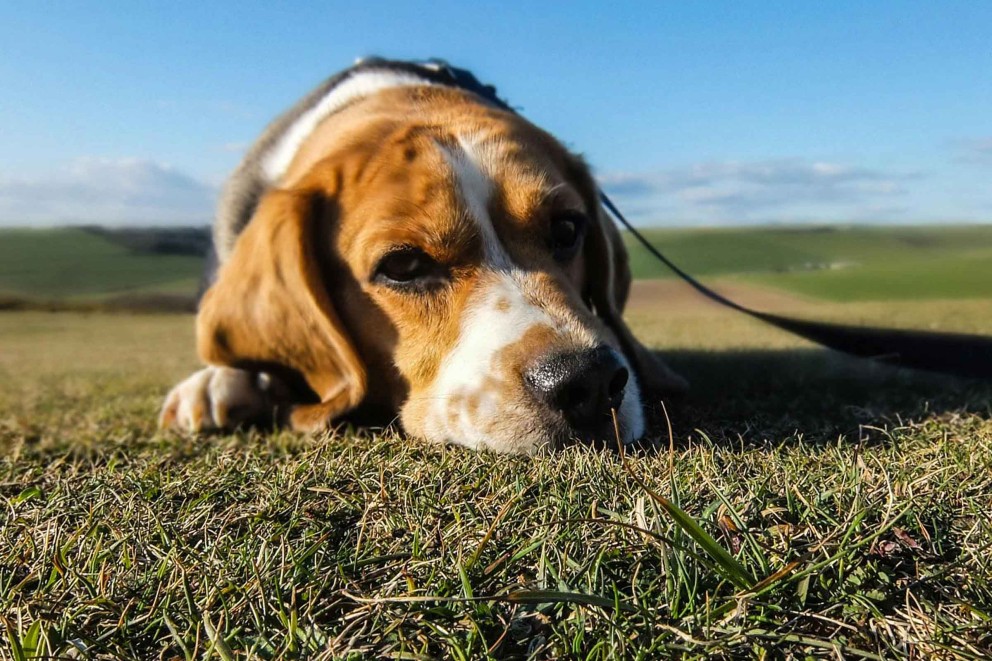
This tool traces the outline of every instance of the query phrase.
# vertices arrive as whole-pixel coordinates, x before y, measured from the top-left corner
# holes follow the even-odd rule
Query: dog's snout
[[[571,427],[579,433],[595,433],[601,431],[610,421],[610,410],[620,408],[629,376],[628,370],[622,363],[614,350],[606,346],[600,346],[594,349],[555,355],[527,371],[525,381],[533,395],[554,410],[561,412]]]

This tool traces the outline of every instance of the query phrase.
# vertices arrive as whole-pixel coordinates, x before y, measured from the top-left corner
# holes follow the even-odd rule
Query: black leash
[[[821,345],[856,356],[894,365],[965,377],[992,378],[992,338],[970,334],[918,331],[844,325],[798,319],[761,312],[732,301],[704,285],[680,268],[653,246],[623,215],[605,193],[600,192],[601,202],[645,249],[696,290],[713,301]]]
[[[762,312],[736,303],[702,284],[666,257],[629,222],[605,193],[600,191],[601,202],[613,216],[646,250],[697,291],[715,302],[826,347],[852,355],[892,365],[932,371],[956,376],[992,379],[992,337],[958,333],[920,331],[854,326],[805,320]],[[473,93],[503,110],[517,113],[508,103],[498,97],[495,87],[481,83],[471,72],[451,66],[441,59],[413,65],[428,70],[432,79]]]

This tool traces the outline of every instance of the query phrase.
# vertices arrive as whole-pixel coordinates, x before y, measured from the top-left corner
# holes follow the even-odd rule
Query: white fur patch
[[[271,405],[267,393],[273,386],[272,378],[265,374],[258,374],[243,370],[219,366],[209,366],[198,371],[174,387],[167,396],[160,417],[160,426],[174,426],[182,430],[195,432],[214,429],[234,429],[246,420],[267,412]]]
[[[555,326],[553,319],[545,312],[527,300],[512,271],[498,274],[498,280],[486,290],[464,314],[456,346],[446,356],[434,386],[434,395],[437,399],[428,418],[428,430],[431,437],[465,445],[472,448],[492,447],[491,441],[477,427],[469,409],[475,408],[475,417],[490,419],[498,416],[501,406],[496,393],[485,390],[486,378],[501,381],[512,376],[495,374],[494,358],[504,348],[520,340],[530,327],[538,325]],[[454,402],[458,402],[457,420],[451,425],[450,413]],[[520,450],[508,447],[496,447],[497,450],[511,452]],[[523,444],[528,439],[518,439]]]
[[[509,413],[506,408],[509,403],[500,401],[498,393],[487,387],[490,381],[500,383],[519,378],[518,374],[502,374],[497,372],[496,357],[504,349],[521,340],[530,327],[543,326],[562,330],[561,325],[547,312],[527,299],[521,279],[527,276],[520,271],[513,270],[499,273],[496,281],[479,294],[476,302],[465,312],[456,345],[446,356],[434,385],[433,397],[435,401],[426,420],[428,438],[461,444],[476,450],[486,448],[509,453],[527,453],[533,450],[533,439],[523,435],[495,436],[487,432],[485,424]],[[614,350],[615,355],[628,370],[629,376],[623,400],[617,413],[622,442],[629,443],[641,437],[646,429],[638,384],[632,366],[621,352]],[[595,345],[591,337],[584,339],[590,348]],[[568,334],[574,337],[575,329],[568,329]]]
[[[624,396],[616,415],[623,443],[630,443],[642,437],[645,431],[645,424],[643,406],[635,372],[632,366],[622,352],[614,350],[615,355],[626,368],[629,376],[624,392]]]
[[[418,86],[432,86],[431,81],[411,74],[397,71],[373,70],[353,75],[332,89],[313,106],[295,120],[261,160],[263,173],[270,183],[276,182],[285,174],[304,141],[311,135],[320,122],[352,101],[388,88]]]
[[[443,148],[442,151],[453,172],[462,201],[467,208],[469,214],[476,224],[482,240],[485,259],[491,267],[501,270],[510,268],[511,262],[496,233],[487,209],[495,187],[490,151],[480,139],[473,137],[458,136],[458,148]]]

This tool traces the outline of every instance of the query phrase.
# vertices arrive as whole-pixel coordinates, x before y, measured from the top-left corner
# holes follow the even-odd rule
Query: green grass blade
[[[12,655],[15,661],[26,661],[26,656],[20,642],[18,635],[10,625],[9,623],[6,623],[7,635],[11,648]]]
[[[703,529],[691,516],[662,496],[648,489],[649,495],[668,513],[678,526],[696,542],[714,561],[725,576],[740,588],[750,588],[755,584],[755,580],[739,562],[716,540]]]
[[[225,661],[235,661],[236,658],[233,652],[224,639],[223,634],[215,629],[210,620],[208,613],[204,612],[202,621],[208,637],[220,657]]]
[[[649,496],[658,503],[683,531],[713,559],[721,573],[739,588],[748,589],[755,585],[755,580],[737,560],[690,516],[670,500],[662,496],[649,487],[646,482],[628,466],[621,442],[619,445],[621,460],[625,469]],[[618,441],[620,437],[618,422],[615,409],[612,412],[614,427]],[[670,442],[674,441],[670,421],[668,427]],[[666,410],[664,417],[668,418]]]

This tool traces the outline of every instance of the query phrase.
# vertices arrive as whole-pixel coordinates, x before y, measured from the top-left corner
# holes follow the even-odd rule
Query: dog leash
[[[894,365],[965,377],[992,378],[992,338],[973,334],[905,330],[827,323],[771,314],[747,307],[729,299],[704,285],[680,268],[657,249],[625,218],[605,193],[600,192],[600,201],[646,250],[697,291],[715,302],[826,347],[859,357]]]
[[[907,330],[828,323],[766,313],[740,304],[718,293],[697,280],[660,252],[647,238],[630,223],[606,194],[600,190],[600,201],[609,212],[649,253],[702,295],[719,304],[825,347],[885,364],[924,370],[962,377],[992,379],[992,337],[971,334]],[[469,71],[452,66],[442,60],[434,59],[419,63],[397,62],[373,58],[359,62],[359,66],[383,66],[402,69],[412,68],[436,82],[468,91],[504,110],[517,114],[516,110],[498,96],[494,86],[483,84]]]

